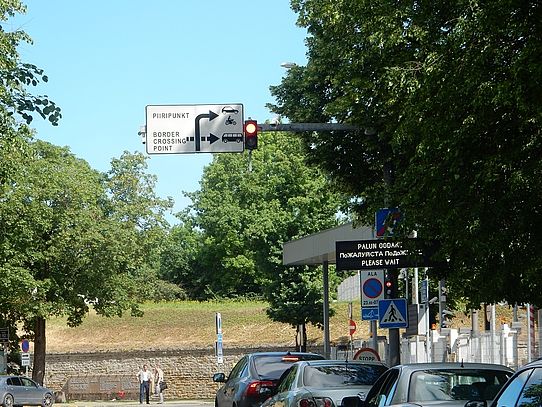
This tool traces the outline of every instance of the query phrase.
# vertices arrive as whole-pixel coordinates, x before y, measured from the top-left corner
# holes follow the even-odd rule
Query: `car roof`
[[[542,358],[538,358],[519,367],[518,367],[517,371],[522,370],[525,368],[540,367],[542,366]]]
[[[436,363],[419,363],[405,364],[394,366],[396,368],[414,371],[432,369],[482,369],[499,370],[509,372],[513,372],[513,370],[506,366],[498,364],[487,363],[461,362],[440,362]]]
[[[333,359],[331,360],[327,359],[322,360],[315,360],[301,361],[297,363],[304,364],[313,366],[330,365],[368,365],[383,366],[387,366],[383,362],[373,361],[350,360],[338,359]]]
[[[319,356],[323,358],[323,356],[315,353],[309,352],[300,352],[282,351],[284,352],[278,351],[272,351],[268,352],[256,352],[247,354],[247,355],[252,357],[257,356],[287,356],[285,355],[300,356],[306,355],[315,356]]]

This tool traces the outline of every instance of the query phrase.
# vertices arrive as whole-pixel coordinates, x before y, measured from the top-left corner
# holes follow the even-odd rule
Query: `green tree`
[[[323,285],[321,268],[312,266],[308,266],[304,268],[296,267],[285,268],[272,282],[268,294],[269,306],[266,312],[271,319],[278,322],[288,323],[296,329],[296,347],[302,351],[306,351],[307,338],[306,335],[306,325],[309,323],[322,328],[324,319],[323,312],[324,299],[323,298]],[[334,310],[330,308],[329,312],[332,317]]]
[[[30,124],[35,113],[39,114],[43,119],[48,119],[52,125],[57,126],[61,116],[60,109],[49,99],[47,95],[35,96],[26,91],[26,86],[36,86],[40,81],[47,82],[48,78],[43,70],[32,64],[21,62],[16,48],[22,43],[32,43],[31,39],[22,29],[11,32],[5,31],[2,23],[18,13],[25,13],[26,7],[18,0],[0,0],[0,115],[18,115],[23,118],[26,123]]]
[[[193,299],[204,299],[204,295],[206,282],[202,278],[201,269],[199,262],[202,248],[203,236],[201,231],[197,229],[190,218],[184,217],[185,221],[173,226],[163,243],[163,250],[161,254],[160,269],[160,278],[166,281],[172,282],[179,285],[183,290],[187,296]]]
[[[200,190],[187,195],[192,199],[192,205],[180,216],[184,223],[175,230],[179,237],[189,238],[192,243],[188,252],[183,250],[180,243],[171,247],[179,253],[175,256],[183,271],[168,271],[194,298],[205,299],[213,296],[228,297],[253,295],[258,296],[270,295],[274,316],[283,321],[279,305],[279,298],[272,294],[282,276],[293,275],[282,264],[282,244],[286,241],[338,225],[339,213],[343,201],[340,195],[333,191],[328,179],[318,170],[306,165],[301,139],[279,132],[260,134],[259,148],[251,153],[215,155],[212,163],[205,168]],[[312,270],[295,270],[304,276],[298,281],[291,279],[281,287],[285,296],[304,284],[309,293],[303,300],[297,293],[295,314],[291,307],[288,322],[295,326],[303,321],[317,322],[322,320],[312,293],[319,289],[318,298],[322,297],[320,277]],[[197,230],[192,234],[188,229]],[[318,282],[310,281],[316,277]]]
[[[45,367],[46,335],[46,319],[51,316],[66,316],[69,326],[79,325],[91,306],[101,316],[121,316],[127,309],[134,315],[141,315],[138,304],[143,301],[147,286],[153,282],[151,278],[141,278],[142,270],[153,269],[152,259],[157,258],[152,252],[158,245],[152,234],[160,222],[160,200],[146,199],[151,192],[143,187],[139,157],[126,156],[114,161],[111,173],[106,176],[90,168],[87,163],[73,156],[67,148],[60,148],[41,141],[35,141],[26,146],[31,153],[18,162],[19,170],[4,187],[0,208],[0,280],[11,296],[1,296],[0,305],[3,319],[12,323],[23,322],[26,334],[34,339],[34,359],[33,378],[42,383]],[[140,206],[142,201],[147,205],[144,210]],[[141,210],[138,216],[136,208]]]
[[[439,257],[447,261],[449,267],[432,271],[437,279],[446,278],[451,293],[469,299],[470,305],[505,300],[511,303],[531,303],[542,306],[542,287],[538,274],[542,264],[539,254],[542,249],[542,182],[539,158],[542,152],[540,125],[542,106],[542,3],[534,1],[473,1],[391,2],[384,0],[292,0],[292,7],[299,15],[298,24],[307,28],[308,65],[291,68],[280,85],[271,88],[278,103],[271,109],[295,122],[325,122],[333,120],[358,125],[361,131],[342,134],[316,133],[304,135],[311,159],[322,165],[353,198],[362,221],[371,225],[374,212],[382,206],[397,206],[403,211],[402,234],[417,230],[419,237],[435,239],[440,243]]]

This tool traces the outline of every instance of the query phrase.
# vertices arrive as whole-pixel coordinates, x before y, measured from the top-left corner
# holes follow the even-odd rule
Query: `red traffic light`
[[[258,140],[258,125],[256,120],[246,120],[244,123],[245,148],[249,150],[253,150],[257,148]]]

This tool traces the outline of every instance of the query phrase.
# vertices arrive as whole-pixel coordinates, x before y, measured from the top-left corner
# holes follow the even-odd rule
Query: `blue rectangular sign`
[[[361,312],[362,320],[377,320],[379,319],[378,314],[378,308],[374,307],[362,307]]]
[[[380,300],[378,309],[379,317],[379,328],[404,328],[408,327],[408,323],[407,304],[406,299],[402,298],[396,299],[388,299]]]

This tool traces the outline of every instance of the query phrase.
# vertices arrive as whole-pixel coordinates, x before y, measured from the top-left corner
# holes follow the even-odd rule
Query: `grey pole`
[[[326,259],[323,263],[323,281],[324,301],[323,308],[324,330],[324,355],[326,359],[329,359],[331,354],[330,343],[330,338],[329,315],[329,276],[328,267],[329,263]]]
[[[474,337],[478,337],[479,335],[479,318],[478,320],[479,313],[477,309],[472,309],[471,312],[472,328],[471,326],[472,332],[472,336]]]

